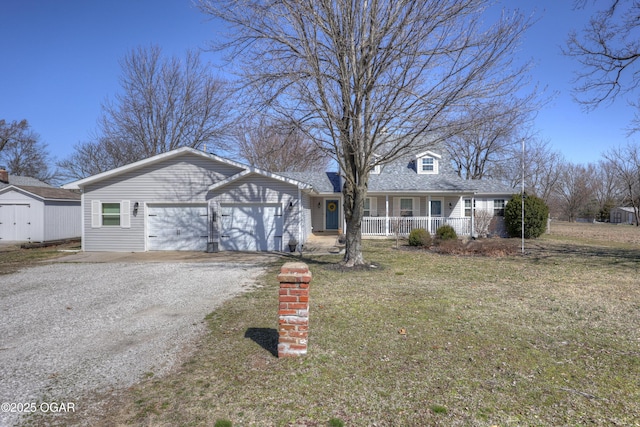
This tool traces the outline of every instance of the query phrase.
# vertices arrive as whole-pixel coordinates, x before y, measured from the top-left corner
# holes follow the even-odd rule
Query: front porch
[[[408,236],[412,229],[423,228],[427,230],[430,234],[434,234],[439,227],[446,224],[452,226],[456,232],[458,236],[472,236],[471,232],[473,223],[471,217],[458,217],[427,216],[423,217],[364,217],[362,221],[362,226],[361,230],[363,236],[394,236],[396,233],[402,236]]]

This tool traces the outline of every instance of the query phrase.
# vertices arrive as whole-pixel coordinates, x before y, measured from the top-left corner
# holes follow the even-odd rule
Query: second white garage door
[[[282,206],[278,204],[222,204],[220,214],[220,249],[231,251],[282,251],[282,237],[283,225]]]
[[[148,250],[169,250],[202,251],[207,250],[208,234],[208,209],[206,205],[149,205],[147,209],[147,222]]]

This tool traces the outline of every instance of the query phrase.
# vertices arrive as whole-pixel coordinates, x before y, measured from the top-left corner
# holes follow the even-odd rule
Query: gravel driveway
[[[186,346],[205,330],[204,317],[227,299],[251,287],[264,269],[261,263],[237,264],[208,262],[204,263],[90,263],[44,265],[0,277],[0,404],[0,427],[19,423],[19,413],[7,411],[6,403],[15,404],[11,409],[25,411],[19,405],[35,403],[36,412],[54,409],[47,406],[42,407],[42,402],[71,403],[76,412],[81,412],[77,401],[84,392],[104,391],[114,387],[127,387],[151,372],[155,375],[165,373],[178,360]]]

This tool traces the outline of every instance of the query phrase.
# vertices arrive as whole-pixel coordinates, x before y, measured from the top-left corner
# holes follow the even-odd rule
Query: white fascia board
[[[415,156],[417,158],[421,158],[426,156],[433,157],[438,158],[436,159],[441,159],[442,156],[431,151],[427,151],[420,153]]]

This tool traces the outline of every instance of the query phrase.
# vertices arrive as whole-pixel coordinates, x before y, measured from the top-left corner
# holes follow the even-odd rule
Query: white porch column
[[[428,220],[428,230],[430,234],[433,234],[431,216],[431,195],[428,195],[427,202],[427,210],[428,216],[427,214]]]
[[[474,227],[475,207],[475,197],[472,197],[471,200],[471,229],[470,231],[472,239],[474,235],[474,231],[475,225]]]
[[[385,236],[389,236],[389,198],[388,194],[386,195],[385,196]]]

